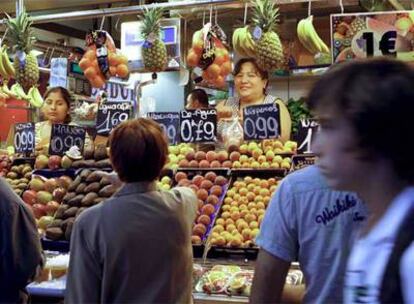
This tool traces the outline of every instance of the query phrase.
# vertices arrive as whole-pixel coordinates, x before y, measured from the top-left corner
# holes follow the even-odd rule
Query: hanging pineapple
[[[262,31],[260,38],[256,43],[256,56],[258,64],[263,70],[272,71],[283,67],[285,61],[284,57],[282,44],[278,35],[275,31],[277,26],[279,13],[279,9],[273,4],[271,0],[253,0],[254,7],[253,18],[252,20],[254,24],[259,27]]]
[[[142,48],[142,53],[144,65],[145,69],[150,72],[159,72],[165,70],[167,66],[167,52],[166,47],[164,43],[160,38],[161,28],[160,22],[162,17],[162,8],[147,9],[143,17],[142,32],[143,37],[145,41]]]
[[[32,23],[30,20],[24,8],[21,13],[16,18],[12,18],[7,14],[8,19],[7,23],[9,46],[15,54],[14,60],[15,78],[18,84],[19,83],[26,93],[28,93],[29,89],[35,85],[36,85],[39,79],[39,69],[36,57],[32,50],[33,46],[36,39],[32,27],[31,29]]]

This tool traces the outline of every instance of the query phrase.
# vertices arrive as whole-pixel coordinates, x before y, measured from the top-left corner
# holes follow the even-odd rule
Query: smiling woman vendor
[[[45,120],[41,122],[36,123],[35,126],[36,139],[35,139],[37,151],[47,151],[50,140],[52,124],[67,124],[74,125],[71,120],[70,111],[72,99],[71,94],[64,87],[52,87],[44,94],[44,103],[41,109],[42,114]],[[85,146],[92,144],[87,134],[85,141]]]
[[[243,109],[249,106],[273,103],[279,104],[281,125],[281,131],[280,138],[284,141],[289,140],[291,131],[291,120],[290,115],[286,106],[282,100],[266,93],[269,79],[268,73],[260,69],[254,58],[242,58],[236,64],[233,72],[234,78],[234,83],[236,94],[236,98],[231,98],[220,103],[216,107],[220,121],[218,125],[218,133],[220,134],[223,128],[225,119],[236,118],[242,123],[243,117]]]

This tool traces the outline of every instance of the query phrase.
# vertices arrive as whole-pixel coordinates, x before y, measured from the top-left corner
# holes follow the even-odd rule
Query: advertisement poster
[[[390,56],[405,61],[414,61],[414,11],[395,11],[391,12],[364,13],[350,14],[337,14],[331,15],[332,58],[334,63],[357,58],[364,58],[376,56]]]

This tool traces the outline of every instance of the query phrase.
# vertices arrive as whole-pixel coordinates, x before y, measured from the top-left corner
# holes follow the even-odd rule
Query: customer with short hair
[[[150,119],[140,118],[135,120],[124,122],[114,129],[110,137],[110,158],[113,166],[124,186],[112,198],[83,212],[75,222],[71,240],[70,262],[65,302],[72,303],[87,303],[92,302],[113,303],[192,303],[192,261],[191,230],[197,208],[197,198],[190,188],[175,188],[169,191],[158,191],[155,183],[167,159],[168,148],[166,139],[159,125]]]
[[[414,111],[414,70],[405,63],[390,59],[381,58],[342,64],[327,73],[316,83],[309,96],[309,105],[319,119],[320,129],[313,149],[319,156],[318,165],[328,184],[335,189],[356,192],[367,204],[370,214],[366,224],[355,243],[348,261],[345,279],[344,299],[346,303],[414,303],[414,163],[412,159],[414,126],[411,122]]]

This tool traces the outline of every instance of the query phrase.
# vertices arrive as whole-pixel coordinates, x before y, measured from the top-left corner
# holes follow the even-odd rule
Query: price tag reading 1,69
[[[129,119],[131,110],[131,103],[127,102],[106,102],[101,104],[100,104],[97,112],[96,125],[97,134],[104,136],[108,136],[112,129],[121,123]]]
[[[217,124],[217,114],[216,110],[212,109],[198,109],[196,110],[185,110],[180,112],[180,129],[181,141],[185,143],[189,143],[193,142],[197,143],[206,142],[216,142]]]
[[[82,127],[62,124],[53,124],[52,127],[50,144],[49,149],[49,155],[62,155],[72,147],[76,145],[83,154],[84,143],[85,143],[86,130]]]
[[[35,127],[33,123],[16,123],[14,127],[14,144],[15,152],[18,153],[30,153],[34,152],[35,148]]]
[[[259,140],[275,138],[279,137],[280,131],[280,116],[279,105],[275,103],[270,103],[272,104],[257,105],[244,108],[243,116],[243,120],[244,140]]]
[[[180,133],[180,113],[178,112],[151,112],[147,114],[149,119],[150,118],[160,124],[168,138],[170,144],[175,144],[179,141]]]

